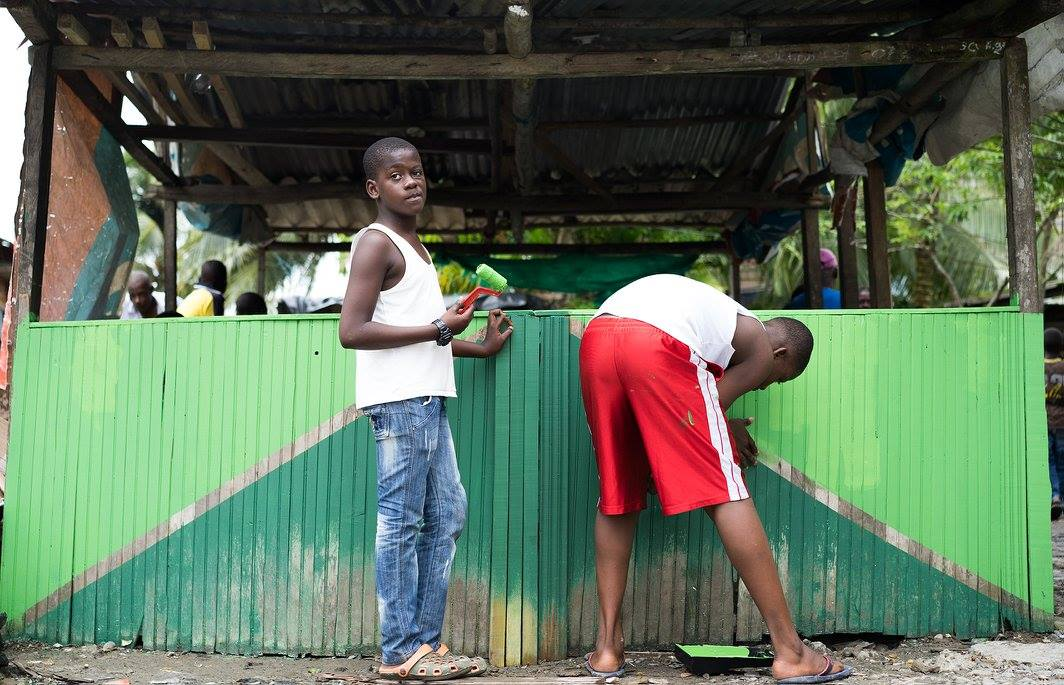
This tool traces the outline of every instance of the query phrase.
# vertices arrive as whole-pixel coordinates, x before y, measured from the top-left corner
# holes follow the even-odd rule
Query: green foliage
[[[897,184],[887,190],[888,233],[893,291],[896,306],[952,306],[961,303],[987,303],[1007,289],[1007,256],[1005,218],[1005,196],[1001,142],[998,136],[964,152],[940,168],[925,158],[907,164]],[[1036,231],[1041,281],[1047,283],[1064,280],[1064,125],[1064,114],[1054,113],[1034,122],[1032,143],[1035,165]],[[765,290],[758,306],[783,306],[802,279],[800,236],[795,234],[782,241],[775,257],[762,266]],[[857,241],[860,284],[866,285],[863,197],[858,193]],[[821,214],[821,245],[836,250],[837,237],[827,225],[827,214]],[[830,127],[839,114],[833,111],[824,116]],[[844,110],[848,102],[835,109]]]

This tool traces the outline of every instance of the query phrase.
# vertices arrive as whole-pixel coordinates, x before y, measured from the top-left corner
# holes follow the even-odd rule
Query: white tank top
[[[691,348],[704,360],[719,367],[721,371],[726,369],[734,352],[732,344],[739,314],[759,320],[743,306],[712,286],[679,275],[660,274],[641,278],[620,289],[603,303],[596,315],[606,314],[643,321],[663,331]]]
[[[396,348],[377,350],[356,350],[356,404],[357,408],[426,396],[456,397],[452,350],[450,345],[442,347],[431,341]],[[389,238],[400,251],[405,261],[405,273],[398,283],[380,292],[371,321],[394,326],[424,326],[441,317],[446,310],[434,265],[426,262],[416,249],[394,231],[378,223],[374,223],[360,231],[352,241],[352,257],[360,239],[369,230],[379,231]]]

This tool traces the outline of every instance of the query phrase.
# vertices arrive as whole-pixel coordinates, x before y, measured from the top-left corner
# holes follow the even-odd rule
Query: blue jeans
[[[378,511],[376,537],[376,579],[383,663],[387,666],[401,664],[424,643],[439,648],[451,568],[458,538],[463,528],[466,515],[466,494],[461,484],[454,447],[442,397],[422,397],[367,407],[364,411],[371,419],[377,446],[378,476]]]
[[[1049,471],[1052,494],[1053,497],[1061,497],[1061,486],[1064,479],[1064,429],[1050,429],[1048,433],[1049,435]]]

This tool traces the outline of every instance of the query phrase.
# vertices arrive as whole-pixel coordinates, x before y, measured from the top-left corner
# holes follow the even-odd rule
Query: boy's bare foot
[[[623,649],[618,649],[607,647],[601,647],[587,656],[587,662],[591,670],[601,673],[613,673],[622,670],[625,662]]]
[[[772,675],[778,681],[796,677],[821,675],[828,676],[839,674],[846,670],[845,666],[802,644],[802,649],[800,653],[786,652],[777,652],[772,668]]]

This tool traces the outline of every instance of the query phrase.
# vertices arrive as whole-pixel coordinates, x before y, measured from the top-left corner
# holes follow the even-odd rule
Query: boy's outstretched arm
[[[501,309],[494,309],[489,313],[486,333],[484,341],[480,344],[462,340],[454,340],[452,344],[454,357],[463,357],[484,358],[493,356],[501,350],[507,340],[513,332],[513,327],[509,317],[504,314]],[[506,323],[510,326],[504,331],[500,330]]]
[[[740,316],[732,346],[737,351],[733,357],[734,362],[728,367],[724,376],[717,382],[718,398],[722,408],[726,412],[737,399],[747,392],[761,387],[771,371],[773,360],[773,350],[761,325],[749,318]],[[758,452],[757,445],[746,428],[753,422],[753,418],[729,418],[728,422],[739,453],[741,466],[748,467],[756,465]]]
[[[351,261],[348,286],[342,307],[339,328],[339,338],[342,346],[351,349],[385,349],[437,340],[438,329],[430,322],[417,326],[396,326],[373,322],[372,317],[382,287],[389,273],[398,268],[405,268],[401,254],[390,239],[377,231],[368,231],[359,241]],[[446,312],[440,317],[456,335],[468,326],[473,313],[471,308],[459,314],[455,308]]]

